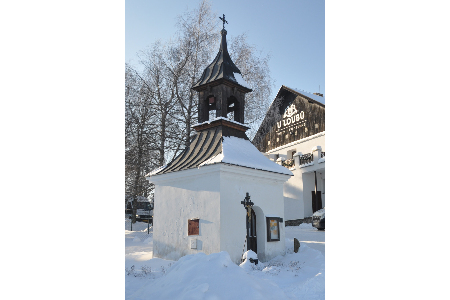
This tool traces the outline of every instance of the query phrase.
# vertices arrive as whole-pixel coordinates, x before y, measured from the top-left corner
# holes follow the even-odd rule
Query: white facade
[[[267,242],[267,235],[266,216],[284,218],[285,211],[283,197],[283,185],[290,176],[288,175],[221,163],[217,163],[196,168],[148,177],[146,178],[155,184],[153,251],[154,257],[176,260],[185,255],[201,252],[208,254],[223,251],[227,251],[234,262],[239,263],[243,253],[246,236],[246,211],[241,203],[248,191],[254,205],[253,208],[256,214],[258,258],[262,261],[266,261],[276,256],[285,254],[284,222],[280,223],[280,241]],[[189,219],[199,219],[199,235],[188,235],[188,223]]]
[[[325,151],[325,131],[268,151],[265,155],[271,160],[281,164],[283,160],[294,158],[295,165],[289,169],[294,175],[284,185],[284,198],[285,214],[286,220],[296,220],[311,217],[313,213],[312,208],[312,198],[311,191],[315,190],[315,175],[317,182],[317,190],[321,192],[322,202],[322,206],[325,207],[325,156],[321,153]],[[313,153],[314,158],[313,162],[301,165],[299,158],[301,155]]]

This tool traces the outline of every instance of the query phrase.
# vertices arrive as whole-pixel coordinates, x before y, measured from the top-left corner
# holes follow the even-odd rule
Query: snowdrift
[[[154,280],[151,284],[144,285],[127,299],[236,299],[283,299],[287,298],[282,290],[275,284],[270,281],[248,275],[246,271],[232,262],[227,252],[221,252],[208,255],[201,253],[186,256],[181,258],[168,269],[165,275]]]

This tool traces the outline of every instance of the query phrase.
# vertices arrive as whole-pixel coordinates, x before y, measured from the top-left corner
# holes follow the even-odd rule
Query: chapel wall
[[[242,256],[246,234],[245,217],[246,212],[242,204],[240,203],[248,192],[254,205],[260,208],[264,214],[263,216],[257,216],[257,235],[258,259],[264,262],[271,259],[276,256],[285,254],[284,222],[280,224],[280,241],[272,242],[267,242],[267,238],[266,215],[284,217],[283,181],[242,175],[221,173],[221,207],[220,211],[221,227],[221,251],[228,251],[232,260],[238,262]],[[259,172],[268,173],[265,170]]]
[[[207,174],[199,176],[191,176],[187,178],[180,179],[176,179],[168,183],[157,184],[155,192],[155,204],[153,225],[154,229],[153,244],[154,257],[176,260],[183,256],[200,252],[203,252],[207,254],[219,252],[220,240],[218,234],[220,226],[220,218],[218,210],[220,206],[219,201],[220,198],[219,193],[218,174]],[[199,218],[199,235],[188,235],[188,219]],[[191,249],[191,239],[197,239],[197,249]],[[195,169],[187,172],[199,171]]]

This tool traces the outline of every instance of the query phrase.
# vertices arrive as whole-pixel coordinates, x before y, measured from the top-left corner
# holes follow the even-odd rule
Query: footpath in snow
[[[153,244],[152,227],[147,234],[147,224],[139,222],[133,225],[133,231],[129,230],[130,223],[126,221],[125,240],[125,285],[126,299],[259,299],[325,299],[325,263],[324,259],[325,243],[325,232],[316,230],[309,223],[294,227],[286,227],[286,255],[277,257],[265,263],[260,262],[257,266],[245,262],[239,266],[232,262],[227,252],[216,253],[208,255],[201,253],[185,256],[176,261],[152,258]],[[300,248],[297,254],[293,252],[294,237],[300,240]]]

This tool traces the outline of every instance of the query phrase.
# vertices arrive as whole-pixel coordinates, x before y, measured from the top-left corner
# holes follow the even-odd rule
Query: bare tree
[[[270,75],[269,61],[271,56],[263,55],[261,51],[258,51],[256,47],[248,44],[246,34],[242,34],[230,39],[229,45],[230,55],[236,65],[240,70],[244,79],[253,91],[246,95],[245,104],[245,118],[246,124],[251,128],[246,132],[250,139],[253,138],[268,109],[272,99],[270,99],[274,82]]]
[[[144,177],[145,173],[158,164],[152,163],[152,152],[156,149],[152,146],[156,140],[153,134],[155,127],[152,121],[155,117],[152,108],[152,97],[148,90],[143,86],[139,76],[128,66],[126,66],[125,95],[125,181],[126,195],[131,195],[133,198],[133,223],[135,221],[137,202],[137,196],[148,196],[152,188],[148,182]]]
[[[180,119],[184,124],[184,141],[187,146],[192,136],[191,126],[197,122],[198,95],[191,88],[200,77],[203,71],[211,62],[218,50],[220,38],[220,23],[217,14],[212,11],[209,1],[203,0],[196,9],[187,12],[183,15],[178,17],[178,32],[176,42],[171,45],[168,67],[173,77],[175,93],[179,106]],[[232,38],[229,47],[231,57],[240,70],[244,79],[254,91],[246,95],[245,120],[250,129],[247,133],[252,139],[270,104],[271,91],[274,84],[270,75],[269,62],[270,56],[265,56],[253,46],[249,45],[245,33]]]
[[[148,184],[144,177],[150,170],[163,165],[180,153],[190,142],[193,134],[191,127],[197,123],[198,95],[192,88],[219,49],[221,23],[217,14],[212,12],[210,1],[202,0],[197,8],[178,17],[176,36],[167,42],[158,41],[145,51],[140,52],[140,62],[143,71],[137,71],[127,64],[126,69],[126,91],[125,95],[126,109],[126,152],[126,193],[135,196],[147,196],[152,190],[152,186]],[[264,56],[248,43],[244,34],[231,39],[230,54],[253,92],[246,95],[245,117],[250,129],[249,137],[253,136],[269,105],[271,89],[273,84],[268,66],[269,56]]]
[[[142,83],[148,91],[151,96],[153,107],[154,118],[151,120],[157,129],[153,132],[154,136],[157,140],[155,146],[159,153],[158,158],[158,162],[159,166],[164,165],[168,158],[168,151],[176,149],[179,139],[179,132],[180,128],[177,119],[177,103],[175,93],[173,78],[169,67],[170,59],[174,54],[175,49],[169,45],[164,45],[160,42],[156,42],[152,48],[144,53],[144,58],[140,60],[144,68],[142,79]]]
[[[195,10],[186,12],[184,15],[178,17],[177,28],[178,26],[177,43],[174,47],[176,55],[171,56],[171,65],[170,69],[172,74],[176,97],[178,102],[180,115],[181,120],[184,126],[184,145],[189,145],[192,135],[191,126],[197,123],[198,95],[191,88],[200,77],[203,71],[212,60],[220,36],[217,17],[211,10],[211,5],[207,0],[203,0]]]

